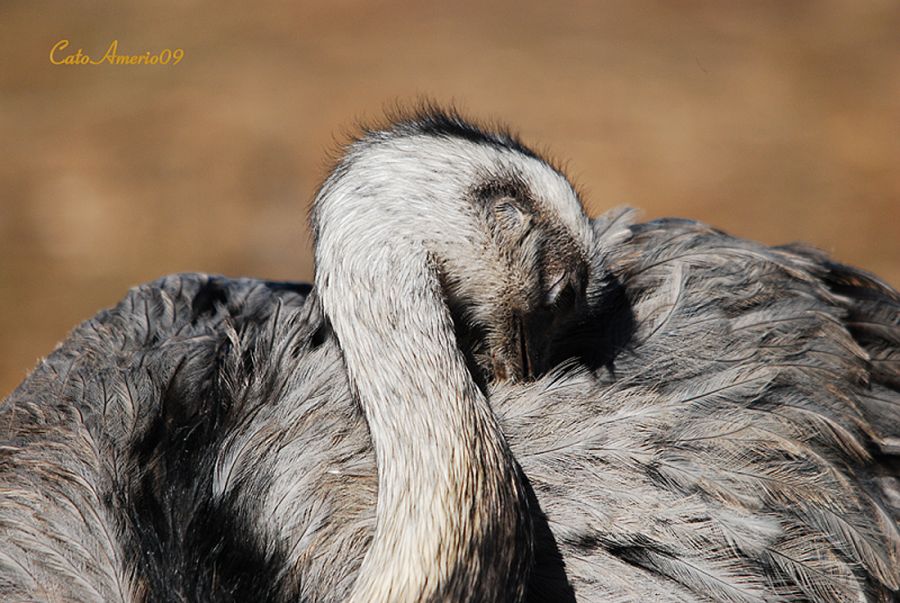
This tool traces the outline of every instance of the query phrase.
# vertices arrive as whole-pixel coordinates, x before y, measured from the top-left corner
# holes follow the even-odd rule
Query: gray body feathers
[[[724,235],[701,224],[671,220],[633,226],[610,248],[597,241],[612,278],[602,295],[612,303],[607,320],[634,321],[613,359],[590,374],[577,367],[529,387],[491,396],[518,459],[534,487],[562,551],[576,592],[587,600],[838,601],[893,600],[900,578],[898,468],[893,441],[900,432],[897,349],[900,332],[900,301],[896,292],[868,275],[832,263],[818,253],[798,248],[773,249]]]
[[[579,601],[890,601],[900,581],[900,493],[896,456],[900,434],[900,330],[897,293],[876,280],[802,248],[774,249],[732,238],[697,223],[671,220],[631,226],[619,213],[596,219],[596,253],[608,276],[592,293],[600,361],[590,369],[573,362],[532,384],[495,385],[488,395],[514,454],[533,489],[563,559],[567,578]],[[280,284],[180,274],[134,289],[121,304],[78,327],[0,407],[0,599],[10,601],[223,600],[255,595],[255,599],[337,601],[347,596],[373,533],[377,486],[375,463],[365,422],[349,391],[339,350],[321,317],[315,292]],[[530,600],[555,600],[572,595],[566,580],[544,573],[540,561],[555,554],[538,551],[529,586]]]
[[[890,601],[900,586],[898,294],[877,280],[803,248],[766,248],[684,220],[632,225],[628,211],[614,211],[591,222],[565,176],[505,132],[483,132],[452,114],[431,109],[353,141],[317,194],[313,214],[317,287],[185,274],[133,289],[120,304],[79,326],[0,407],[0,600],[9,601],[568,601]]]

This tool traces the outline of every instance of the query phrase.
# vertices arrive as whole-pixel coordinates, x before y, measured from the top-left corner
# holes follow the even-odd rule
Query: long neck
[[[473,382],[455,342],[451,319],[440,295],[437,278],[421,254],[417,262],[396,249],[379,257],[367,257],[364,264],[376,267],[360,275],[360,265],[345,257],[342,268],[319,278],[324,307],[341,344],[350,379],[364,411],[375,450],[379,482],[376,529],[350,598],[352,602],[413,601],[513,601],[521,599],[525,574],[531,562],[531,526],[517,469],[486,399]]]

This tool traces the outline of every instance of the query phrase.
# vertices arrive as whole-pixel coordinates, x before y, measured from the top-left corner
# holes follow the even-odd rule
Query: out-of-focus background
[[[592,214],[623,203],[641,207],[647,218],[673,214],[707,221],[733,233],[771,243],[804,240],[900,285],[900,4],[896,0],[756,2],[637,1],[556,3],[528,0],[402,3],[337,0],[316,2],[180,0],[137,2],[46,0],[5,0],[0,6],[0,396],[6,395],[73,325],[118,300],[130,286],[175,271],[200,271],[281,279],[312,278],[306,210],[335,142],[356,119],[376,118],[394,101],[408,102],[422,95],[456,103],[470,116],[509,122],[526,140],[562,159],[585,192]],[[79,49],[97,59],[116,38],[120,55],[182,47],[186,56],[178,66],[57,66],[49,63],[50,47],[63,38],[72,44],[58,58]]]

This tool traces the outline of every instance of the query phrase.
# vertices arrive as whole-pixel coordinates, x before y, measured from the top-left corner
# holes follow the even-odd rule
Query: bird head
[[[393,288],[394,303],[415,304],[417,274],[404,271],[409,257],[417,254],[436,273],[440,293],[451,316],[457,343],[473,376],[480,382],[533,379],[546,370],[554,336],[585,307],[585,291],[591,278],[590,255],[593,233],[578,196],[564,174],[508,133],[482,130],[451,114],[432,111],[368,132],[354,142],[322,188],[312,218],[317,240],[317,282],[326,286],[344,274],[357,273],[361,261],[381,269],[351,283],[354,288],[377,287]]]
[[[548,367],[556,334],[584,311],[590,268],[588,256],[590,233],[577,196],[565,178],[541,159],[515,150],[504,157],[499,166],[477,173],[466,197],[480,230],[470,246],[458,245],[456,253],[444,253],[440,272],[445,296],[453,318],[459,344],[467,355],[471,368],[487,380],[528,380],[540,376]]]

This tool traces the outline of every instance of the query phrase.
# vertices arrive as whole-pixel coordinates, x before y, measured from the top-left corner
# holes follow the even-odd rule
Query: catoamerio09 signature
[[[165,48],[157,52],[147,51],[137,54],[130,54],[120,53],[118,40],[112,40],[101,57],[95,58],[85,52],[81,47],[74,52],[65,53],[71,42],[67,39],[62,39],[53,45],[49,54],[50,63],[57,65],[141,65],[160,66],[177,65],[185,58],[185,52],[183,48]]]

